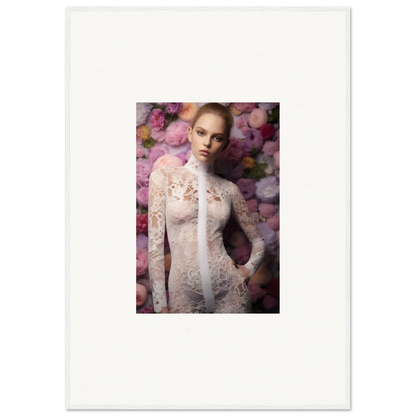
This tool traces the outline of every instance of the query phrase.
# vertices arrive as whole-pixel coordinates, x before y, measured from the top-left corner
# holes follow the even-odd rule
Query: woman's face
[[[195,124],[194,129],[190,127],[188,129],[188,139],[191,143],[192,151],[196,158],[202,162],[210,162],[214,160],[219,156],[220,152],[224,150],[228,141],[224,138],[224,133],[226,126],[225,121],[222,117],[208,113],[199,117]]]

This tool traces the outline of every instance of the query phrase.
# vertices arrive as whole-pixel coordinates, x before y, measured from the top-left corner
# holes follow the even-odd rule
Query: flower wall
[[[237,185],[241,191],[267,245],[267,250],[265,259],[248,283],[254,313],[280,313],[279,292],[279,221],[280,173],[279,158],[280,152],[279,103],[219,103],[228,107],[234,116],[235,125],[232,129],[228,148],[215,161],[215,173]],[[191,154],[191,145],[187,137],[187,130],[195,113],[204,103],[136,103],[136,295],[136,313],[153,313],[152,300],[148,272],[148,190],[150,173],[155,169],[166,166],[184,166]],[[224,244],[229,255],[237,264],[245,264],[250,257],[251,247],[244,233],[232,217],[224,230]],[[168,289],[168,279],[171,261],[169,243],[165,230],[165,251],[166,289]]]

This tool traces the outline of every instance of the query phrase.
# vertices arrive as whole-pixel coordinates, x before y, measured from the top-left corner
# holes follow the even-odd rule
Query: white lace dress
[[[158,314],[164,306],[168,306],[169,313],[251,313],[251,302],[249,290],[238,270],[234,265],[223,244],[223,230],[232,214],[245,233],[252,246],[251,256],[245,265],[250,271],[250,277],[256,272],[265,255],[266,245],[251,215],[246,202],[237,185],[215,174],[212,161],[208,163],[200,162],[191,152],[191,157],[183,167],[165,167],[154,170],[150,175],[149,190],[148,231],[148,245],[149,249],[148,264],[154,311]],[[171,265],[168,282],[169,302],[166,297],[164,248],[165,224],[171,252]]]

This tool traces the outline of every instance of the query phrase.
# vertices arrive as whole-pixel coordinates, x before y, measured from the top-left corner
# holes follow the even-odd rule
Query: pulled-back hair
[[[229,109],[221,104],[217,103],[207,103],[199,108],[195,114],[191,121],[190,126],[194,129],[195,124],[198,119],[205,114],[213,114],[218,116],[224,119],[226,125],[224,133],[224,139],[228,140],[230,136],[231,130],[234,125],[234,119],[233,115]]]

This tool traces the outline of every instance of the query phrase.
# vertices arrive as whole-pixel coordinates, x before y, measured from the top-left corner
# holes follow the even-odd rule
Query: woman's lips
[[[210,153],[204,150],[200,150],[200,153],[205,156],[208,156]]]

